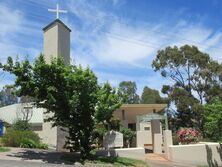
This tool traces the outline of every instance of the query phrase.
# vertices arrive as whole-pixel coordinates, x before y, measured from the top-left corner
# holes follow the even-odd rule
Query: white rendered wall
[[[143,122],[139,123],[136,124],[140,125],[136,128],[139,128],[136,130],[140,131],[143,131],[147,128],[149,128],[150,133],[151,131],[151,123],[149,122]]]
[[[56,24],[55,23],[52,27],[44,32],[44,56],[47,63],[50,63],[52,59],[53,58],[57,57],[58,53],[58,25]]]
[[[144,144],[152,144],[152,136],[151,131],[137,131],[136,134],[136,146],[139,147],[143,147],[144,149]]]
[[[221,145],[218,143],[202,143],[204,144],[199,144],[181,145],[169,146],[169,157],[171,161],[177,162],[181,162],[199,165],[220,166],[222,165],[222,145]]]
[[[126,148],[116,149],[104,150],[100,150],[96,151],[96,155],[99,156],[104,156],[119,157],[123,157],[135,159],[141,160],[145,160],[145,149],[142,147],[139,147],[135,148]]]
[[[53,25],[44,31],[44,53],[45,59],[47,63],[50,63],[52,58],[55,58],[59,56],[63,58],[65,64],[70,64],[70,31],[65,28],[61,23],[57,22],[56,21]]]
[[[57,127],[52,127],[52,123],[50,122],[43,122],[43,136],[42,141],[50,146],[50,147],[55,148],[56,148],[57,144]],[[52,115],[53,114],[44,114],[44,119],[45,119]]]
[[[22,104],[20,103],[16,104],[10,105],[3,107],[1,107],[0,110],[0,119],[1,119],[6,122],[10,124],[11,124],[15,121],[20,118],[21,120],[22,116],[21,112],[22,108]],[[35,108],[34,106],[33,110],[33,114],[30,121],[28,121],[32,124],[41,123],[43,122],[43,109],[41,108]]]
[[[70,31],[67,30],[63,25],[59,24],[58,25],[58,56],[61,56],[63,59],[65,64],[70,64]]]

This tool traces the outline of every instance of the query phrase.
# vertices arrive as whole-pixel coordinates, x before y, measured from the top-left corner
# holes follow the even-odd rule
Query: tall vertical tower
[[[70,64],[70,36],[71,30],[59,19],[58,18],[58,12],[57,14],[57,19],[52,22],[45,27],[43,28],[44,36],[44,51],[43,51],[46,62],[50,64],[52,59],[55,58],[61,57],[63,59],[65,64],[68,65]],[[43,138],[43,142],[54,148],[59,151],[63,150],[63,147],[65,143],[65,138],[68,134],[63,131],[62,131],[60,127],[53,127],[52,129],[52,122],[44,122],[42,127],[43,129],[43,135],[42,133]],[[49,114],[44,114],[42,118],[46,118],[52,116],[53,112]],[[57,6],[57,12],[59,11]]]
[[[64,63],[68,65],[70,62],[70,35],[71,29],[68,28],[61,20],[57,19],[56,19],[45,27],[43,28],[44,34],[44,54],[46,62],[49,63],[51,62],[52,58],[61,57],[64,61]]]

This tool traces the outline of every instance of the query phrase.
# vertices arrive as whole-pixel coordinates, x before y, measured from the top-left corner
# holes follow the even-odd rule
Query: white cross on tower
[[[49,12],[56,12],[56,18],[59,19],[59,13],[67,13],[67,11],[65,10],[61,10],[59,9],[59,5],[57,3],[56,8],[57,9],[48,9]]]

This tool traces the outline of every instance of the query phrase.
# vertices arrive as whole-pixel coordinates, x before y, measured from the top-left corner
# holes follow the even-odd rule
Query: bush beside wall
[[[46,149],[49,147],[46,145],[41,143],[40,140],[39,135],[32,131],[26,131],[16,130],[12,128],[8,128],[6,132],[3,138],[2,137],[2,142],[4,146],[13,147],[33,148],[37,148]]]

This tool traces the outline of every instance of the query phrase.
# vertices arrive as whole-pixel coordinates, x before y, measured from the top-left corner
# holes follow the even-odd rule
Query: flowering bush
[[[183,144],[197,143],[199,141],[200,135],[200,134],[196,129],[192,128],[182,128],[177,132],[177,136],[178,138],[180,143]]]

